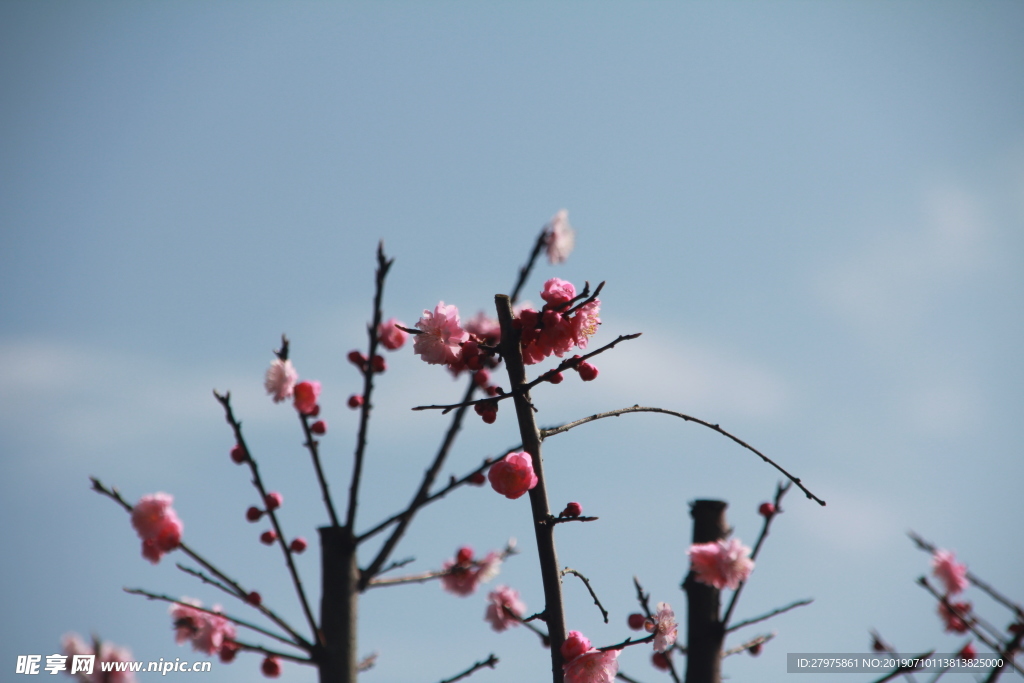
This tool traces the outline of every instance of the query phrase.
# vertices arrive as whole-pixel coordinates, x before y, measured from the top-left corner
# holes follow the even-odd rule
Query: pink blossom
[[[697,581],[714,587],[720,590],[724,588],[736,589],[740,583],[746,580],[755,565],[749,557],[750,549],[735,538],[731,540],[700,544],[693,544],[688,551]]]
[[[950,602],[952,610],[948,607],[945,602],[940,602],[938,608],[938,612],[944,623],[946,632],[964,633],[969,630],[970,615],[972,608],[971,602]],[[953,610],[964,616],[966,620],[957,615]]]
[[[558,264],[566,261],[574,246],[575,236],[572,228],[568,221],[568,212],[564,209],[557,212],[545,226],[545,242],[548,261],[552,264]]]
[[[317,381],[304,381],[294,386],[293,392],[294,398],[293,400],[295,408],[303,415],[313,415],[316,411],[317,403],[321,390],[321,384]]]
[[[182,644],[187,641],[191,641],[194,650],[210,655],[219,652],[227,642],[232,642],[236,637],[236,630],[233,624],[220,614],[221,608],[218,604],[211,609],[218,614],[213,614],[194,608],[202,606],[199,601],[186,598],[184,601],[190,604],[175,604],[171,606],[169,612],[173,620],[176,642]]]
[[[496,632],[501,632],[512,626],[519,626],[519,619],[525,614],[526,606],[520,599],[517,591],[506,586],[500,586],[488,594],[488,604],[485,614],[485,620],[489,621]]]
[[[558,278],[552,278],[545,282],[541,295],[542,299],[552,306],[557,306],[568,302],[576,297],[576,289],[572,283]]]
[[[408,327],[403,323],[395,318],[391,318],[378,326],[378,336],[382,345],[389,350],[396,350],[402,347],[406,341],[409,334],[399,327]]]
[[[560,649],[563,659],[566,663],[570,662],[584,653],[592,649],[591,641],[579,631],[570,631],[567,635]]]
[[[471,548],[465,547],[458,551],[454,560],[448,560],[443,563],[442,568],[445,573],[441,577],[442,587],[449,592],[464,597],[472,594],[480,584],[489,581],[500,572],[501,556],[493,551],[481,560],[477,561],[473,559],[473,552]]]
[[[131,522],[142,541],[142,555],[154,564],[158,563],[163,554],[175,549],[180,545],[183,529],[183,525],[172,507],[173,497],[165,492],[143,496],[132,509]]]
[[[955,553],[944,550],[936,550],[932,559],[933,574],[945,584],[947,594],[952,595],[962,592],[968,585],[966,565],[955,562]]]
[[[582,349],[586,349],[589,338],[595,334],[601,321],[599,317],[600,299],[594,299],[581,307],[575,312],[572,318],[572,331],[574,340],[577,346]]]
[[[654,622],[652,630],[655,634],[653,645],[655,652],[664,652],[670,649],[676,641],[678,632],[678,625],[675,619],[674,612],[669,604],[665,602],[661,602],[657,604],[657,612],[654,617]]]
[[[275,403],[280,402],[292,396],[293,389],[298,378],[298,375],[290,360],[282,360],[278,358],[272,362],[266,373],[264,385],[268,394],[272,396]]]
[[[614,683],[618,670],[618,662],[619,650],[600,651],[596,649],[592,649],[563,665],[565,683]]]
[[[413,348],[415,353],[419,355],[429,364],[451,365],[460,359],[461,351],[461,344],[469,339],[469,335],[461,326],[457,307],[453,305],[446,305],[441,300],[433,312],[425,310],[416,327],[422,332],[415,336]]]
[[[524,452],[515,452],[507,455],[501,460],[492,465],[488,473],[488,478],[494,490],[510,499],[517,499],[536,486],[538,482],[533,466],[531,454]]]
[[[116,662],[128,662],[133,661],[132,653],[126,648],[118,647],[108,642],[100,642],[98,652],[88,645],[75,633],[65,634],[62,640],[62,652],[69,657],[77,655],[92,655],[96,657],[91,675],[81,672],[74,674],[76,680],[80,683],[135,683],[136,679],[131,671],[115,671],[105,672],[102,668],[102,663]],[[71,671],[71,660],[67,664],[67,672]]]
[[[484,342],[492,345],[497,344],[500,340],[500,323],[495,319],[491,318],[483,311],[479,311],[475,316],[466,322],[465,327],[466,331]]]

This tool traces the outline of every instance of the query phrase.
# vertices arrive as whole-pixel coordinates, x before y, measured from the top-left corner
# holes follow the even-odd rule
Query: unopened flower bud
[[[236,444],[231,450],[230,455],[231,459],[237,464],[243,464],[248,459],[248,455],[245,449],[240,444]]]
[[[545,376],[546,381],[556,385],[561,383],[564,379],[564,375],[560,371],[555,373],[550,373]]]
[[[277,533],[273,530],[267,530],[261,534],[260,538],[261,542],[267,545],[271,545],[275,542],[277,538]]]
[[[577,502],[570,502],[560,514],[561,517],[575,518],[580,516],[582,513],[582,506]]]
[[[256,591],[251,591],[246,597],[246,601],[252,605],[256,606],[260,606],[262,601],[261,595]]]
[[[350,396],[347,403],[350,408],[356,409],[362,406],[364,401],[363,396],[355,394]]]
[[[279,677],[281,673],[281,665],[279,659],[273,656],[268,656],[262,661],[261,670],[266,677],[273,678]]]
[[[307,547],[307,541],[302,537],[295,537],[291,542],[289,547],[293,553],[301,553],[305,551]]]
[[[656,652],[652,655],[651,661],[652,665],[656,668],[664,671],[670,668],[668,657],[664,653]]]
[[[595,380],[599,373],[598,368],[590,363],[584,362],[578,365],[577,369],[582,380],[585,381],[590,381]]]
[[[235,658],[239,650],[239,646],[231,640],[225,640],[222,644],[219,651],[219,658],[222,663],[231,663]]]
[[[773,503],[769,502],[765,502],[760,505],[758,509],[760,514],[765,517],[768,518],[772,517],[776,512],[776,509]]]
[[[485,413],[481,416],[483,421],[487,424],[493,424],[496,420],[497,412],[495,411]]]
[[[310,431],[314,434],[321,435],[325,434],[327,430],[327,426],[326,422],[322,420],[318,420],[310,426]]]
[[[381,373],[385,372],[387,366],[384,357],[379,355],[375,355],[372,360],[371,365],[372,368],[375,373]]]
[[[757,656],[761,653],[762,649],[762,642],[757,642],[753,644],[748,648],[749,654],[753,656]]]
[[[479,387],[484,388],[488,386],[490,378],[490,372],[486,369],[479,369],[474,373],[473,378],[474,383]]]
[[[644,615],[639,613],[633,613],[628,616],[627,621],[629,628],[633,630],[640,630],[643,628],[646,619]]]
[[[458,549],[456,556],[456,560],[458,564],[467,565],[473,560],[474,552],[472,548],[468,546],[465,546]]]
[[[486,476],[481,472],[477,472],[469,477],[468,482],[469,483],[476,486],[482,486],[486,481]]]
[[[253,505],[247,509],[246,514],[246,519],[251,522],[255,522],[259,520],[263,515],[263,511]]]
[[[365,368],[367,361],[367,357],[361,352],[357,350],[352,350],[347,356],[348,359],[352,364],[361,369]]]
[[[267,494],[265,502],[268,510],[275,510],[281,506],[283,502],[283,498],[281,494],[277,492],[272,492]]]

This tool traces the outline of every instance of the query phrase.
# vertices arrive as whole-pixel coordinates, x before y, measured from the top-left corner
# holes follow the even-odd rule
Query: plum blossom
[[[536,486],[539,480],[534,470],[530,454],[525,452],[515,452],[507,455],[501,460],[492,465],[488,473],[488,478],[494,490],[510,499],[517,499]]]
[[[191,641],[194,650],[210,655],[221,652],[229,642],[228,649],[233,648],[233,642],[236,637],[236,630],[233,624],[220,614],[221,609],[220,605],[214,605],[212,611],[218,614],[212,614],[195,608],[203,605],[197,600],[187,598],[182,601],[189,604],[174,604],[169,609],[175,631],[175,640],[179,644]]]
[[[415,336],[413,347],[415,353],[421,356],[426,363],[449,365],[457,362],[461,355],[461,344],[469,339],[469,335],[461,326],[457,307],[453,305],[445,305],[442,300],[433,311],[425,310],[416,327],[422,332]]]
[[[600,322],[599,314],[600,300],[595,299],[574,309],[569,305],[576,296],[575,287],[569,282],[553,277],[546,282],[541,294],[546,303],[540,311],[530,308],[523,308],[517,315],[515,323],[522,331],[522,345],[525,364],[535,364],[554,354],[561,358],[574,347],[586,348],[590,336],[595,333]]]
[[[553,216],[545,226],[545,240],[546,252],[550,264],[557,264],[565,262],[573,249],[575,240],[574,230],[569,223],[567,210],[561,209]]]
[[[488,316],[485,311],[481,310],[475,315],[467,321],[464,327],[466,331],[486,343],[493,345],[497,344],[500,340],[500,325],[497,320]]]
[[[319,381],[304,381],[294,386],[293,392],[293,402],[296,409],[303,415],[313,415],[317,410],[317,403],[321,390],[321,385]]]
[[[545,282],[544,288],[541,293],[541,298],[548,304],[555,306],[569,302],[576,296],[576,290],[574,285],[570,282],[556,278],[552,278]]]
[[[442,587],[447,591],[459,596],[464,597],[472,594],[481,583],[486,583],[495,577],[500,571],[501,557],[499,553],[492,551],[480,561],[473,560],[473,549],[466,546],[459,549],[454,560],[447,560],[442,564],[442,569],[445,573],[441,576]]]
[[[694,544],[688,550],[696,580],[720,590],[724,588],[736,589],[740,583],[748,578],[754,566],[754,562],[749,557],[750,549],[734,538],[727,541],[722,540],[710,543]]]
[[[950,602],[949,604],[953,609],[948,608],[945,601],[940,601],[938,608],[938,612],[947,632],[964,633],[969,630],[969,623],[972,606],[970,602]],[[964,615],[968,621],[954,613],[954,610],[960,614]]]
[[[563,667],[565,683],[612,683],[615,679],[618,669],[618,660],[619,650],[601,651],[591,647],[590,641],[578,631],[570,631],[562,645],[561,651],[564,661]]]
[[[154,564],[158,563],[164,553],[174,550],[180,545],[183,529],[183,525],[172,507],[173,496],[162,492],[143,496],[132,509],[131,524],[142,540],[142,555]]]
[[[525,614],[526,606],[519,598],[518,591],[503,585],[488,594],[488,605],[485,612],[485,618],[491,625],[494,631],[501,632],[512,626],[519,626],[519,619]]]
[[[272,362],[266,373],[264,384],[267,393],[272,396],[275,403],[281,402],[292,396],[293,389],[298,378],[298,375],[290,360],[282,360],[278,358]]]
[[[939,549],[933,555],[932,562],[933,574],[942,581],[946,588],[947,594],[952,595],[962,592],[968,585],[966,565],[956,562],[954,552]]]
[[[403,323],[395,318],[391,318],[378,326],[378,336],[381,343],[384,347],[390,350],[396,350],[402,347],[410,334],[400,327],[408,327]]]
[[[665,602],[659,602],[657,605],[657,611],[653,619],[653,625],[649,628],[655,635],[653,645],[655,652],[664,652],[670,649],[676,641],[678,633],[678,625],[675,619],[674,612],[669,604]]]
[[[79,672],[72,674],[78,683],[135,683],[136,679],[133,673],[129,671],[103,671],[102,664],[113,662],[128,662],[133,660],[132,653],[126,648],[118,647],[107,642],[98,642],[98,653],[90,646],[84,642],[78,634],[68,633],[62,639],[62,653],[68,657],[81,656],[95,656],[92,673]],[[72,662],[69,658],[66,671],[70,673],[72,669]]]

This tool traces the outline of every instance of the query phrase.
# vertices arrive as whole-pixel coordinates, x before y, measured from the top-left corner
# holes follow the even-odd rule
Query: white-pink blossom
[[[426,363],[449,365],[459,361],[461,353],[461,344],[469,339],[468,333],[461,327],[458,309],[455,305],[445,305],[442,300],[433,311],[425,310],[416,327],[422,332],[415,336],[413,349]]]
[[[671,648],[676,642],[678,633],[678,624],[675,618],[674,612],[669,604],[665,602],[659,602],[657,605],[657,611],[654,617],[653,631],[655,635],[653,647],[656,652],[665,652]]]
[[[519,620],[525,614],[526,606],[520,599],[517,591],[507,586],[499,586],[488,594],[488,605],[485,612],[485,618],[496,632],[501,632],[512,626],[519,626]]]
[[[282,360],[278,358],[272,362],[266,373],[264,385],[268,394],[272,396],[275,403],[291,397],[298,375],[290,360]]]
[[[132,509],[131,523],[142,540],[142,555],[154,564],[158,563],[163,554],[177,548],[180,544],[183,531],[183,525],[172,507],[173,497],[163,492],[143,496]]]
[[[481,560],[474,560],[472,548],[464,547],[458,550],[455,559],[445,561],[442,565],[442,569],[445,573],[441,577],[442,587],[447,591],[460,596],[465,597],[474,593],[478,586],[494,578],[500,571],[501,557],[499,553],[492,551]]]
[[[574,247],[575,239],[575,233],[568,221],[568,211],[562,208],[555,214],[545,226],[545,240],[546,252],[550,264],[564,263]]]
[[[218,653],[236,638],[236,630],[233,624],[220,614],[222,608],[218,605],[214,605],[212,611],[218,614],[213,614],[194,608],[203,606],[198,600],[186,598],[182,601],[189,604],[175,604],[170,607],[169,612],[173,620],[176,642],[182,644],[187,641],[191,641],[194,650],[208,654]]]
[[[946,588],[946,592],[951,595],[961,593],[968,585],[966,565],[956,562],[955,553],[941,549],[935,551],[932,558],[932,564],[933,574],[942,581]]]
[[[614,683],[618,670],[618,658],[620,650],[601,651],[596,649],[591,649],[563,665],[565,683]]]
[[[700,544],[693,544],[688,551],[697,581],[721,589],[725,588],[736,589],[741,582],[745,581],[755,565],[750,558],[750,549],[734,538],[729,540]]]
[[[78,683],[135,683],[136,679],[131,671],[103,671],[102,663],[129,662],[133,660],[132,653],[127,648],[119,647],[107,642],[100,642],[98,652],[88,645],[75,633],[65,634],[62,640],[62,652],[69,657],[91,655],[95,657],[92,673],[78,672],[73,675]],[[72,660],[67,661],[67,673],[72,671]]]

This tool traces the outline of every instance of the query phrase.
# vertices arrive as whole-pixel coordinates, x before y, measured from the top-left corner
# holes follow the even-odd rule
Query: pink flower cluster
[[[183,525],[172,507],[173,497],[165,493],[157,493],[143,496],[132,509],[131,524],[142,540],[142,556],[157,565],[164,553],[172,551],[180,545],[183,529]]]
[[[619,650],[601,651],[592,647],[591,642],[581,633],[577,631],[570,631],[560,649],[563,659],[564,679],[566,683],[614,683],[618,670],[618,662]]]
[[[72,658],[77,655],[95,656],[92,673],[88,674],[80,672],[73,675],[79,683],[135,683],[136,679],[132,672],[110,671],[103,671],[102,663],[117,662],[129,662],[133,660],[132,654],[128,649],[117,647],[109,643],[103,642],[98,643],[98,652],[83,641],[78,634],[70,633],[62,638],[62,653]],[[69,660],[68,671],[71,669]]]
[[[506,586],[500,586],[488,594],[488,605],[485,612],[485,618],[491,625],[494,631],[501,632],[512,626],[518,626],[526,610],[526,606],[520,599],[517,591]]]
[[[724,588],[736,589],[740,583],[748,578],[754,566],[753,562],[750,558],[750,548],[746,547],[737,539],[710,543],[693,544],[688,551],[697,581],[714,587],[720,590]]]
[[[515,323],[522,331],[522,345],[525,364],[535,364],[552,355],[562,357],[575,347],[585,350],[590,336],[595,333],[600,322],[599,314],[600,300],[596,299],[578,306],[576,290],[572,283],[554,277],[545,283],[541,296],[546,303],[540,311],[528,308],[521,309]]]
[[[539,480],[534,470],[530,454],[525,452],[515,452],[509,454],[491,466],[488,473],[488,478],[494,490],[510,499],[517,499],[536,486]]]
[[[234,642],[236,631],[234,625],[218,613],[222,610],[219,605],[214,605],[212,611],[219,614],[213,614],[194,608],[203,606],[198,600],[184,599],[188,604],[175,604],[171,606],[169,612],[172,617],[176,643],[182,644],[187,641],[191,641],[194,650],[210,655],[218,653],[223,661],[232,661],[237,651],[237,647]]]
[[[933,574],[945,584],[947,595],[954,595],[962,592],[968,585],[966,565],[956,562],[954,552],[939,549],[935,551],[932,558],[932,564]]]
[[[465,546],[458,550],[454,559],[445,561],[442,566],[444,573],[441,577],[442,587],[447,591],[460,596],[465,597],[472,594],[481,583],[486,583],[496,576],[500,572],[501,557],[499,553],[493,551],[489,553],[481,560],[474,560],[474,552],[472,548]]]
[[[497,322],[480,312],[462,327],[457,306],[445,305],[442,300],[433,311],[425,310],[416,327],[422,332],[414,337],[413,349],[426,363],[444,365],[456,376],[467,370],[474,372],[474,381],[492,396],[497,394],[496,388],[489,386],[490,375],[488,369],[497,366],[497,360],[483,347],[496,345],[500,339],[500,328]],[[488,409],[479,414],[495,412]]]

